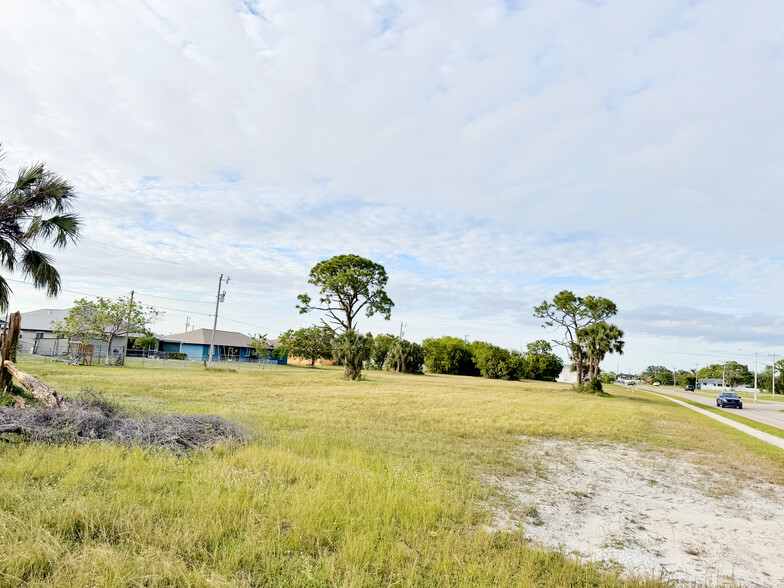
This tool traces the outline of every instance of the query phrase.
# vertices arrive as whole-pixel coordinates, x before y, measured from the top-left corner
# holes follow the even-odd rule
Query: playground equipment
[[[92,365],[92,361],[94,352],[94,344],[90,344],[79,341],[69,341],[67,348],[53,361],[63,361],[68,365]]]

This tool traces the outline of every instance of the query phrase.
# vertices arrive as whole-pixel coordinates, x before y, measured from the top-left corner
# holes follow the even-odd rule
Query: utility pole
[[[129,333],[131,316],[133,304],[134,295],[135,291],[131,291],[128,313],[126,323],[126,330],[122,365],[124,366],[126,361],[127,355],[127,350],[129,338],[128,337]],[[107,353],[111,353],[111,349],[107,349]]]
[[[776,360],[776,355],[777,355],[774,351],[774,353],[768,355],[772,355],[773,359],[772,372],[772,399],[775,400],[775,382]]]
[[[673,366],[673,386],[677,385],[676,384],[676,368],[677,367]]]
[[[402,340],[404,333],[404,327],[406,326],[402,321],[400,324],[400,333],[399,338]]]
[[[215,332],[217,325],[218,311],[220,302],[225,299],[225,292],[221,293],[221,289],[223,281],[223,274],[221,274],[219,280],[218,288],[216,298],[216,304],[213,327],[209,351],[208,367],[211,366],[213,357]],[[227,275],[226,282],[228,285],[229,278]]]
[[[738,351],[748,353],[754,353],[755,357],[754,384],[754,402],[757,403],[757,397],[758,375],[758,352],[752,352],[742,349],[738,349]]]
[[[722,390],[724,389],[725,385],[725,377],[726,359],[723,364],[722,377]]]
[[[698,380],[698,365],[699,364],[695,363],[695,383],[694,387],[695,391],[697,390]]]
[[[187,333],[189,329],[190,321],[191,317],[189,316],[187,316],[186,319],[186,327],[185,332]]]

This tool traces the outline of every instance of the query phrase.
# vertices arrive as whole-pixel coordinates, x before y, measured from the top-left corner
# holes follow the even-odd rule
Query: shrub
[[[465,341],[454,337],[445,336],[438,339],[430,338],[422,340],[425,356],[425,366],[430,373],[475,376],[480,374],[474,363],[471,349]]]
[[[168,359],[182,360],[186,360],[188,356],[184,353],[174,352],[176,353],[169,353],[168,355]]]
[[[599,395],[597,396],[607,397],[611,396],[611,395],[603,391],[602,384],[599,378],[594,378],[587,381],[583,384],[581,386],[577,386],[577,391],[581,393],[588,394]]]

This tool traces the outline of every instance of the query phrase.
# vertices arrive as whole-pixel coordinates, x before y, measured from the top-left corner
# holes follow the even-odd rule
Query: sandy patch
[[[601,444],[571,441],[526,439],[522,457],[535,471],[528,479],[489,477],[488,482],[500,486],[508,500],[496,509],[495,527],[508,530],[522,527],[527,537],[549,548],[561,549],[582,558],[620,566],[628,574],[652,574],[682,585],[719,586],[784,586],[784,487],[764,482],[738,478],[725,471],[720,474],[707,466],[693,463],[705,457],[698,454],[676,453],[671,456],[638,450],[622,444]]]

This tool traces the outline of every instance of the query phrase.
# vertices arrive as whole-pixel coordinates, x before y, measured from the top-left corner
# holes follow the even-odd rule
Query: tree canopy
[[[559,340],[553,340],[557,345],[565,347],[574,365],[578,380],[578,385],[582,385],[585,377],[589,371],[588,360],[589,356],[587,351],[581,343],[579,332],[599,322],[603,321],[617,314],[617,308],[614,302],[606,298],[591,296],[579,297],[570,291],[564,290],[554,296],[552,301],[545,300],[538,306],[534,308],[534,316],[544,319],[543,327],[550,327],[557,325],[563,329],[563,337]]]
[[[151,307],[146,307],[125,297],[110,299],[99,297],[94,301],[80,299],[76,301],[66,317],[54,326],[55,336],[71,339],[77,338],[83,340],[96,339],[108,342],[108,348],[106,360],[108,366],[111,362],[111,345],[115,338],[122,337],[135,332],[147,332],[147,326],[156,320],[162,313]]]
[[[588,374],[590,379],[598,378],[600,370],[599,365],[608,353],[615,353],[622,354],[625,343],[622,339],[624,332],[616,326],[603,321],[598,321],[578,331],[578,337],[579,345],[583,350],[588,362]]]
[[[51,256],[36,249],[40,243],[59,248],[65,247],[69,242],[75,242],[79,235],[79,217],[70,211],[75,195],[71,184],[60,176],[46,170],[43,163],[37,163],[20,169],[15,180],[5,182],[6,174],[0,168],[0,266],[10,272],[18,271],[23,276],[31,279],[34,287],[45,290],[47,295],[53,297],[59,293],[61,288],[60,275],[53,265]],[[0,311],[5,312],[8,308],[11,289],[5,278],[0,275]],[[4,157],[0,148],[0,161]]]
[[[725,384],[733,388],[739,385],[753,383],[753,373],[749,370],[747,366],[735,361],[728,361],[724,363],[711,364],[700,369],[698,375],[700,379],[710,378],[717,379],[724,379]]]
[[[306,293],[298,295],[300,313],[305,313],[315,310],[324,312],[327,317],[321,319],[324,326],[337,333],[350,331],[356,329],[358,316],[362,310],[367,317],[378,314],[388,321],[394,304],[384,289],[388,280],[384,267],[368,259],[352,254],[336,256],[318,263],[311,269],[308,282],[319,289],[318,302],[314,303],[310,295]]]
[[[474,363],[471,348],[463,339],[449,336],[438,338],[426,338],[421,342],[425,352],[425,366],[429,373],[459,375],[478,375],[479,371]]]
[[[279,356],[290,355],[310,360],[310,367],[314,367],[317,360],[321,358],[330,358],[332,354],[332,346],[334,339],[332,331],[324,327],[312,326],[301,329],[287,331],[280,336],[280,345],[274,352]]]
[[[361,373],[364,362],[369,359],[372,348],[372,335],[369,333],[365,335],[360,334],[353,330],[347,330],[347,331],[335,337],[332,343],[332,354],[335,359],[344,365],[344,377],[349,380],[357,380],[361,378]]]
[[[384,361],[383,368],[388,371],[394,371],[404,373],[421,374],[424,362],[424,350],[421,345],[403,339],[395,338],[389,348]]]

